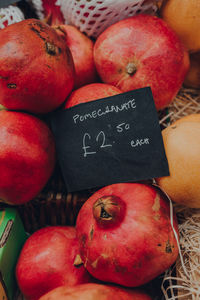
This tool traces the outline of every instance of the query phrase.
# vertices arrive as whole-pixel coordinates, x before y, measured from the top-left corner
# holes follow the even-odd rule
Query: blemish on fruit
[[[32,24],[40,28],[41,31],[45,31],[45,26],[43,25],[44,24],[38,21],[37,21]]]
[[[58,26],[54,28],[57,30],[66,37],[67,37],[67,35],[66,31],[61,27],[63,26]]]
[[[86,234],[83,234],[80,239],[82,245],[84,246],[86,242],[87,238]]]
[[[43,38],[39,30],[36,28],[32,26],[30,26],[30,29],[37,34],[37,36],[43,40],[44,42],[46,39],[44,37]]]
[[[174,125],[170,127],[173,129],[176,129],[177,127],[178,126]]]
[[[139,261],[137,262],[133,265],[133,269],[141,268],[142,267],[142,263],[143,262]]]
[[[6,85],[8,86],[7,87],[10,89],[16,89],[17,85],[14,83],[10,83]]]
[[[102,257],[105,259],[109,258],[109,255],[108,255],[104,253],[102,253],[101,256]]]
[[[126,273],[127,272],[127,268],[122,266],[120,266],[116,264],[115,267],[115,271],[119,273]]]
[[[84,264],[85,269],[87,266],[88,261],[88,257],[86,256]]]
[[[94,239],[93,238],[94,229],[92,225],[92,228],[89,235],[90,235],[90,240]]]
[[[79,254],[77,254],[74,261],[73,265],[77,268],[81,267],[83,264],[83,262]]]
[[[158,213],[153,217],[155,221],[159,221],[160,217],[160,215]]]
[[[98,263],[98,261],[100,258],[99,256],[92,264],[91,262],[91,266],[94,268],[96,268]]]
[[[156,198],[155,196],[153,207],[152,205],[152,210],[156,212],[159,211],[160,207],[160,197],[158,193],[156,193]]]
[[[165,252],[168,253],[172,253],[172,247],[169,241],[169,239],[166,243],[166,245]]]
[[[45,49],[48,54],[53,56],[57,55],[61,53],[61,49],[52,43],[46,41],[45,44]]]
[[[0,74],[0,79],[7,80],[8,80],[8,77],[2,76]]]
[[[155,215],[153,217],[155,221],[158,221],[160,218],[159,209],[160,211],[160,197],[158,193],[156,193],[156,196],[154,200],[154,205],[153,203],[152,209],[155,213]]]
[[[66,47],[66,54],[68,63],[72,64],[71,63],[72,60],[71,59],[71,53],[68,47]]]

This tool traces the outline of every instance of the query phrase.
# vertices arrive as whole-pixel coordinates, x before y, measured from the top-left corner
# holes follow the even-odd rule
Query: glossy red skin
[[[24,245],[20,254],[16,268],[16,277],[20,289],[25,296],[27,300],[36,300],[43,295],[57,287],[65,285],[70,286],[89,282],[91,278],[84,266],[76,267],[73,264],[78,251],[78,243],[76,237],[76,232],[74,227],[66,226],[51,226],[49,227],[43,228],[37,231],[30,236]]]
[[[87,102],[112,96],[122,93],[121,90],[112,85],[101,83],[91,83],[93,84],[86,85],[78,89],[73,91],[71,94],[67,99],[65,106],[65,108],[69,108],[78,104]]]
[[[78,30],[75,26],[69,25],[59,25],[59,27],[62,31],[66,32],[66,42],[72,54],[73,60],[74,62],[76,75],[75,80],[75,87],[76,89],[80,87],[94,82],[97,81],[97,76],[95,64],[94,62],[93,51],[94,44],[92,40],[84,34]]]
[[[116,287],[107,285],[91,283],[87,283],[89,284],[84,284],[76,286],[71,288],[64,286],[58,288],[50,292],[39,299],[40,300],[75,300],[79,299],[84,300],[112,300],[110,299],[117,300],[151,300],[153,299],[141,290],[135,289],[136,290],[125,289],[120,287]]]
[[[55,163],[55,145],[54,138],[50,130],[45,123],[38,118],[25,113],[2,110],[0,113],[0,166],[0,198],[5,202],[11,204],[22,204],[34,198],[42,189],[50,177],[54,169]]]
[[[97,70],[103,82],[115,85],[124,92],[148,86],[151,87],[156,107],[159,110],[169,105],[178,92],[181,86],[189,68],[189,57],[183,46],[177,36],[167,24],[161,19],[155,16],[145,15],[141,14],[121,21],[111,26],[100,35],[97,40],[94,47],[94,58]],[[134,62],[137,66],[137,70],[135,74],[129,75],[126,70],[127,65]]]
[[[12,25],[0,31],[0,103],[9,109],[16,110],[22,110],[34,113],[47,113],[54,110],[61,105],[72,90],[74,83],[74,77],[75,77],[73,60],[69,49],[66,44],[64,39],[56,33],[56,30],[39,20],[28,19]],[[56,47],[56,51],[47,51],[47,45],[50,43]]]
[[[142,285],[150,281],[162,273],[174,263],[178,255],[178,248],[170,222],[169,206],[169,202],[159,195],[156,189],[148,185],[133,183],[125,183],[121,184],[114,184],[101,189],[92,195],[83,205],[78,215],[76,227],[80,248],[80,254],[87,270],[96,278],[103,281],[116,283],[128,287],[134,287]],[[125,205],[125,212],[124,217],[121,222],[116,221],[112,227],[100,226],[93,217],[92,208],[96,200],[104,196],[108,196],[111,195],[121,198]],[[174,225],[177,232],[177,222],[174,216]]]

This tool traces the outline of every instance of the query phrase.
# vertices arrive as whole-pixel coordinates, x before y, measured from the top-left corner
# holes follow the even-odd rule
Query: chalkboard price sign
[[[68,191],[70,192],[108,185],[114,183],[145,180],[169,175],[168,165],[164,149],[159,123],[158,116],[150,88],[147,87],[114,96],[77,105],[69,109],[57,112],[51,118],[52,129],[55,137],[58,157]]]

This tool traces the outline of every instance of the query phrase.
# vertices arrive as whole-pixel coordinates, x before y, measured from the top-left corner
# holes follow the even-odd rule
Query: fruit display
[[[22,0],[10,6],[20,9],[23,13],[22,20],[4,21],[0,14],[0,85],[0,208],[14,207],[20,214],[23,222],[30,225],[26,229],[29,236],[22,246],[13,275],[17,281],[17,291],[25,300],[70,299],[105,300],[109,299],[130,300],[170,300],[181,299],[188,300],[199,299],[199,283],[200,273],[199,262],[200,194],[199,189],[200,171],[200,49],[199,45],[200,27],[200,0],[185,1],[175,0],[154,1],[132,0],[115,1],[111,0],[68,0]],[[123,162],[116,153],[113,137],[120,136],[118,148],[122,153],[129,136],[134,140],[138,127],[144,133],[147,118],[150,114],[148,103],[140,108],[139,102],[127,96],[138,90],[148,90],[155,114],[152,118],[152,124],[158,125],[163,151],[166,156],[169,168],[168,176],[127,181]],[[90,161],[92,154],[98,155],[102,151],[102,162],[116,179],[113,165],[103,161],[110,149],[116,165],[120,165],[120,179],[112,184],[94,186],[90,185],[84,190],[70,191],[61,168],[62,161],[54,128],[54,117],[63,115],[74,139],[71,143],[64,129],[64,140],[71,154],[80,153],[82,161]],[[141,161],[125,159],[133,171],[145,170],[147,158],[143,155]],[[137,145],[131,144],[133,156],[149,144],[148,137],[137,136]],[[84,182],[91,176],[99,177],[89,165],[81,178],[74,176],[71,168],[73,180]],[[126,115],[134,111],[136,115],[134,126]],[[109,100],[117,101],[124,97],[122,105],[109,105]],[[79,171],[84,169],[80,159],[75,167]],[[112,116],[113,111],[116,116],[123,116],[123,124]],[[78,145],[74,136],[80,138],[84,137]],[[0,238],[1,246],[6,240],[5,236]],[[76,116],[80,116],[80,122],[74,122]],[[160,153],[155,149],[157,162]],[[141,123],[135,121],[141,115]],[[10,222],[6,230],[13,227]],[[98,108],[105,103],[105,109]],[[88,123],[92,117],[94,122]]]

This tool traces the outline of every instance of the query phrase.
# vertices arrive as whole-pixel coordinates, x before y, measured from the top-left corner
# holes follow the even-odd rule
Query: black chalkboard
[[[57,112],[52,116],[51,121],[52,129],[55,136],[58,158],[67,188],[69,192],[104,186],[115,183],[146,180],[169,175],[168,165],[164,149],[162,137],[157,113],[151,91],[150,87],[147,87],[114,96],[77,105],[69,109]]]

